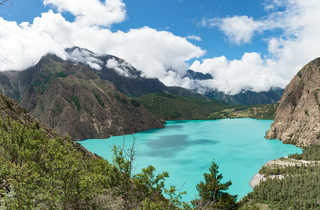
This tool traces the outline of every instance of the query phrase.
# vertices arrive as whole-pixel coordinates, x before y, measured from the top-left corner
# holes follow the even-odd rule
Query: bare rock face
[[[266,138],[271,139],[277,139],[281,140],[285,143],[290,143],[299,146],[306,146],[312,144],[316,144],[320,142],[320,58],[317,58],[308,64],[298,73],[287,87],[280,102],[280,104],[276,112],[275,120],[270,129],[266,134]]]
[[[114,135],[121,135],[139,132],[145,130],[163,127],[163,122],[155,117],[141,104],[136,100],[125,95],[118,91],[112,82],[99,78],[100,71],[92,69],[87,65],[63,60],[53,55],[47,55],[40,60],[38,64],[24,71],[18,72],[7,72],[4,74],[0,74],[0,91],[17,100],[23,108],[42,122],[62,135],[69,135],[76,140],[98,138],[104,138]]]

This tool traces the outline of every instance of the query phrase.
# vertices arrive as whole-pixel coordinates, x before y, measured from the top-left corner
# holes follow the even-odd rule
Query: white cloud
[[[74,62],[76,62],[83,63],[88,65],[92,68],[97,70],[101,70],[103,62],[101,60],[97,59],[95,54],[94,53],[84,49],[75,49],[67,55],[68,59]]]
[[[103,3],[99,0],[89,0],[91,1],[85,0],[44,0],[44,5],[52,5],[56,7],[60,12],[69,12],[76,17],[76,22],[81,25],[94,25],[109,26],[115,23],[121,22],[125,19],[126,15],[125,4],[120,0],[107,0]]]
[[[245,43],[250,42],[252,37],[256,31],[260,29],[262,25],[262,23],[258,21],[254,21],[253,18],[251,18],[247,16],[235,16],[233,17],[218,19],[210,24],[213,26],[214,24],[218,27],[226,34],[231,41],[237,44]]]
[[[199,58],[205,54],[204,50],[188,41],[188,37],[181,37],[167,31],[161,31],[147,27],[132,29],[127,32],[119,31],[113,32],[106,27],[125,19],[125,8],[121,0],[110,0],[103,3],[96,1],[77,1],[80,6],[74,5],[74,1],[46,0],[47,4],[51,4],[57,7],[59,11],[69,11],[77,17],[74,22],[67,21],[60,13],[49,11],[34,19],[32,23],[23,23],[19,24],[5,20],[0,17],[0,71],[9,70],[22,70],[37,63],[42,56],[50,52],[54,53],[63,58],[67,58],[64,49],[70,47],[79,46],[100,54],[111,54],[124,59],[143,72],[144,76],[158,78],[167,85],[181,86],[187,88],[204,88],[209,87],[233,94],[237,93],[243,89],[250,89],[256,91],[267,90],[271,87],[276,86],[284,87],[301,67],[309,61],[320,56],[320,24],[319,20],[320,0],[283,0],[279,6],[276,0],[268,1],[274,7],[268,10],[268,15],[260,20],[245,16],[237,16],[224,19],[203,19],[203,25],[212,26],[217,26],[222,30],[236,43],[249,42],[255,33],[262,33],[266,30],[280,29],[283,33],[279,36],[270,37],[268,41],[268,53],[263,55],[257,52],[248,52],[243,54],[242,58],[231,60],[224,56],[212,58],[197,60],[192,64],[191,68],[200,72],[213,74],[214,79],[206,81],[195,81],[182,77],[188,67],[186,62],[192,59]],[[100,9],[104,11],[114,11],[102,18],[98,18]],[[83,2],[91,2],[94,6],[85,6]],[[113,6],[107,6],[109,2],[114,2]],[[176,71],[168,71],[168,69],[176,69]],[[280,6],[282,10],[276,8]],[[92,65],[97,63],[92,61]]]
[[[203,41],[202,40],[200,36],[193,35],[190,35],[190,36],[185,37],[189,40],[199,41]]]
[[[266,11],[273,10],[274,10],[285,5],[286,1],[278,0],[267,0],[265,3],[264,8]]]
[[[274,13],[267,19],[255,20],[251,17],[245,16],[237,16],[222,18],[213,18],[209,19],[204,17],[200,23],[200,25],[204,27],[216,27],[220,29],[228,38],[232,43],[240,45],[241,44],[250,42],[255,33],[259,33],[276,28],[281,28],[281,23],[277,22],[278,19],[281,19],[283,13]]]
[[[281,78],[277,76],[277,73],[270,70],[265,62],[258,53],[247,53],[239,60],[228,60],[225,56],[210,59],[206,59],[201,62],[198,61],[194,62],[190,68],[203,73],[209,73],[214,76],[214,80],[203,81],[202,84],[204,86],[219,90],[229,94],[237,94],[243,89],[259,92],[267,90],[271,87],[280,87],[284,85],[286,81]]]
[[[185,38],[166,31],[160,31],[147,27],[132,29],[127,32],[120,31],[114,32],[107,28],[94,25],[102,23],[89,21],[86,25],[78,19],[80,18],[91,20],[95,18],[89,16],[100,17],[85,11],[73,9],[73,4],[64,3],[57,0],[50,0],[61,10],[68,10],[77,16],[74,22],[67,21],[60,13],[49,11],[34,19],[32,23],[19,23],[7,21],[0,17],[0,44],[1,48],[0,55],[0,71],[9,70],[22,70],[37,63],[42,56],[48,53],[54,53],[63,58],[68,58],[63,49],[70,47],[77,46],[88,49],[99,54],[109,54],[117,56],[124,59],[142,71],[144,76],[158,78],[164,82],[169,81],[170,74],[166,70],[172,68],[177,70],[177,74],[181,77],[187,67],[186,61],[195,58],[201,57],[205,52],[199,47],[194,45]],[[114,23],[113,15],[109,20],[105,18],[104,23]],[[98,68],[95,61],[90,62],[94,68]],[[180,84],[179,80],[175,83],[171,81],[170,84],[175,85]],[[107,3],[114,2],[118,2],[109,0]],[[79,4],[83,2],[91,2],[89,1],[80,1]]]
[[[248,40],[254,34],[252,31],[260,32],[267,30],[279,29],[283,31],[282,35],[275,37],[271,37],[268,41],[268,53],[262,56],[258,53],[245,53],[241,59],[237,60],[229,60],[224,57],[212,58],[194,62],[191,68],[201,72],[214,74],[215,80],[206,82],[208,86],[227,92],[236,93],[244,89],[251,89],[257,91],[267,90],[271,87],[276,86],[284,87],[292,78],[303,65],[320,55],[320,22],[316,21],[320,18],[320,0],[283,0],[280,5],[276,3],[279,1],[272,1],[273,9],[266,18],[255,20],[251,18],[245,18],[252,27],[246,27],[243,29],[235,27],[225,28],[226,34],[232,38],[237,42]],[[238,16],[233,18],[227,18],[228,22],[231,20],[239,20]],[[276,7],[278,6],[285,7],[279,11]],[[241,30],[248,31],[242,34]],[[219,27],[225,27],[219,24]]]

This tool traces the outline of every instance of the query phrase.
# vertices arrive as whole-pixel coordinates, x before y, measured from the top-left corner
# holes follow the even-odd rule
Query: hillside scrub
[[[304,153],[288,156],[296,160],[315,161],[309,164],[299,164],[294,166],[288,165],[289,166],[267,167],[263,167],[259,172],[265,175],[280,175],[284,178],[278,179],[268,179],[255,187],[253,192],[249,193],[242,201],[242,209],[248,209],[253,206],[266,206],[270,209],[320,209],[320,190],[319,186],[320,178],[320,164],[316,161],[319,161],[320,147],[315,144],[304,149]]]
[[[115,148],[115,152],[114,165],[83,150],[79,150],[69,138],[63,138],[57,137],[51,138],[46,134],[45,130],[35,124],[29,125],[23,125],[11,119],[1,116],[5,119],[0,119],[0,159],[1,163],[0,168],[0,205],[6,209],[32,209],[36,208],[49,209],[134,209],[152,203],[156,203],[163,206],[168,206],[170,202],[161,195],[164,193],[164,180],[168,175],[166,173],[155,176],[153,167],[149,167],[136,176],[128,173],[128,160],[125,160],[122,150]]]

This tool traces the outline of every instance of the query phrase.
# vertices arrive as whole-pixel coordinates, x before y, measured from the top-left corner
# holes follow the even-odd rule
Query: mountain
[[[196,72],[192,70],[187,70],[187,72],[184,77],[184,78],[188,78],[194,80],[208,80],[213,79],[213,76],[212,75],[208,73],[204,74],[200,72]]]
[[[270,139],[279,139],[285,143],[294,144],[303,148],[302,154],[295,154],[268,162],[253,179],[259,180],[253,191],[246,196],[242,201],[243,205],[243,209],[319,209],[319,202],[320,158],[320,145],[319,147],[320,132],[320,58],[317,58],[306,65],[300,70],[286,88],[276,112],[274,121],[269,131],[267,132],[266,137]]]
[[[286,88],[277,110],[274,122],[267,133],[266,137],[270,139],[279,139],[286,143],[290,143],[302,146],[313,144],[318,144],[320,139],[320,62],[320,58],[310,61],[310,63],[303,67]]]
[[[116,149],[113,164],[89,152],[80,145],[69,138],[60,136],[30,115],[13,100],[1,94],[0,95],[0,209],[151,209],[147,207],[157,205],[157,209],[175,209],[176,202],[170,201],[164,198],[164,180],[169,175],[165,173],[157,175],[153,167],[148,167],[136,176],[132,175],[131,163],[125,154],[126,150]]]
[[[115,87],[119,91],[124,94],[131,96],[139,96],[151,93],[155,93],[167,91],[167,87],[157,79],[151,79],[142,77],[142,72],[138,70],[130,64],[124,60],[115,56],[109,55],[97,55],[94,53],[85,49],[77,47],[66,49],[69,56],[69,60],[86,65],[96,70],[96,74],[100,79],[110,81]]]
[[[201,95],[194,95],[188,96],[176,95],[164,93],[158,93],[156,94],[148,94],[138,98],[137,100],[142,104],[156,116],[164,120],[204,120],[208,119],[210,113],[214,112],[219,111],[225,107],[225,104],[219,102],[205,97]]]
[[[0,72],[0,92],[17,100],[23,107],[40,120],[63,135],[69,134],[75,139],[104,138],[113,135],[120,135],[138,132],[143,130],[163,127],[163,122],[158,119],[204,119],[212,112],[218,110],[222,104],[189,90],[179,87],[167,87],[157,79],[150,79],[143,77],[141,72],[122,59],[111,55],[98,55],[86,49],[75,47],[67,49],[65,60],[52,54],[45,55],[36,65],[23,71],[16,71]],[[162,97],[161,103],[157,105],[149,103],[148,96],[159,94],[170,95],[170,97]],[[166,111],[159,116],[155,111],[159,106],[166,107]],[[166,104],[175,105],[174,109],[169,108]],[[172,118],[174,110],[176,118]],[[200,105],[206,105],[205,109]]]
[[[244,90],[237,94],[233,95],[226,94],[220,91],[214,90],[210,90],[205,93],[206,96],[213,99],[224,102],[224,103],[232,105],[250,105],[269,104],[273,104],[278,102],[281,98],[283,91],[282,89],[278,88],[273,88],[268,91],[258,92],[256,92],[248,90]]]
[[[18,101],[21,105],[42,122],[64,135],[69,134],[75,139],[104,138],[113,135],[121,135],[149,129],[163,127],[163,122],[158,119],[205,119],[213,112],[220,111],[224,107],[224,102],[232,104],[253,104],[275,102],[276,94],[269,94],[253,93],[236,96],[228,96],[221,93],[213,92],[207,96],[200,95],[193,90],[189,90],[179,87],[167,87],[157,79],[144,78],[143,73],[124,60],[113,55],[99,55],[84,48],[74,47],[65,50],[65,55],[63,59],[53,54],[46,55],[35,65],[23,71],[14,71],[0,72],[0,92]],[[189,70],[187,76],[199,80],[209,79],[213,76]],[[158,104],[153,103],[156,97]],[[252,99],[251,95],[256,95]]]
[[[232,95],[224,93],[224,92],[214,89],[206,88],[207,89],[204,94],[206,96],[212,99],[223,102],[223,103],[231,105],[253,105],[268,104],[272,104],[276,103],[280,100],[283,93],[283,89],[279,88],[272,88],[268,91],[256,92],[248,90],[242,90],[240,93]],[[197,81],[208,80],[214,79],[214,77],[210,74],[209,73],[205,74],[191,70],[187,70],[187,72],[184,77],[185,78],[189,78],[189,79]]]
[[[112,81],[114,79],[104,80],[101,74],[107,75],[102,71],[107,71],[113,74],[116,70],[105,69],[104,62],[109,60],[106,58],[99,60],[97,56],[89,51],[80,50],[80,48],[68,49],[70,57],[68,60],[64,60],[54,55],[45,55],[35,66],[20,72],[5,72],[0,74],[0,88],[1,92],[17,100],[21,105],[42,122],[53,128],[62,134],[70,134],[74,139],[103,138],[112,135],[121,135],[149,129],[163,127],[163,123],[157,119],[137,101],[119,92]],[[129,79],[138,77],[139,73],[127,67],[127,75]]]

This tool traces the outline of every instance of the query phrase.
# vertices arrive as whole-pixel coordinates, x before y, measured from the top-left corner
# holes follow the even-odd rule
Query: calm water
[[[266,162],[294,153],[301,153],[301,149],[291,145],[286,145],[276,140],[270,141],[264,139],[264,135],[273,121],[265,120],[241,119],[225,119],[227,120],[205,121],[168,121],[165,129],[159,129],[138,133],[134,135],[120,136],[102,140],[92,140],[82,141],[81,144],[89,150],[103,157],[108,160],[112,160],[112,149],[113,145],[123,145],[123,141],[128,147],[135,138],[136,155],[135,168],[136,173],[140,172],[142,168],[151,165],[155,166],[159,172],[168,170],[170,177],[167,182],[170,185],[175,185],[179,191],[188,191],[183,200],[189,201],[197,197],[196,185],[203,179],[203,173],[207,171],[214,159],[218,164],[225,180],[232,180],[233,183],[229,191],[231,194],[238,194],[240,199],[252,190],[249,184],[250,180]]]

